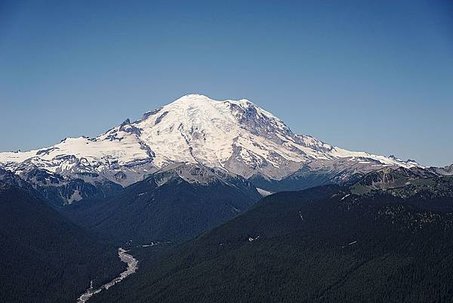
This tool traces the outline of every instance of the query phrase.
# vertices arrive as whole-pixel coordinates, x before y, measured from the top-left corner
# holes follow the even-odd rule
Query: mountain
[[[17,175],[9,171],[0,168],[0,189],[5,189],[11,187],[15,187],[20,188],[25,191],[34,191],[32,185],[21,178]]]
[[[453,245],[453,177],[436,177],[417,178],[414,171],[398,170],[392,172],[387,170],[369,174],[357,183],[368,190],[357,193],[354,188],[329,185],[296,192],[282,192],[266,197],[246,213],[180,246],[159,261],[143,262],[142,271],[133,278],[108,293],[93,299],[93,303],[102,302],[343,302],[450,302],[453,297],[453,285],[450,280],[453,273],[453,259],[451,252]],[[411,195],[400,195],[403,187]],[[407,185],[398,183],[400,179],[409,180]],[[385,189],[378,189],[378,184],[386,184]]]
[[[109,245],[102,243],[79,227],[70,222],[48,205],[32,187],[20,178],[9,172],[0,169],[0,262],[1,266],[0,281],[0,302],[75,302],[78,297],[89,285],[92,279],[97,286],[119,273],[123,266],[116,254],[116,249]]]
[[[278,118],[247,100],[235,100],[215,101],[205,96],[192,94],[184,96],[169,104],[158,109],[147,113],[139,120],[132,122],[128,119],[121,124],[94,138],[82,137],[65,139],[53,146],[37,150],[0,153],[0,166],[16,173],[42,190],[49,189],[52,195],[67,204],[98,195],[106,195],[116,184],[127,186],[144,179],[148,175],[174,163],[198,164],[212,168],[221,169],[231,174],[241,176],[247,179],[266,180],[260,184],[272,190],[272,184],[279,183],[279,188],[288,183],[294,184],[294,180],[304,183],[300,176],[313,171],[329,182],[338,182],[358,173],[364,173],[386,166],[414,167],[419,165],[413,161],[402,161],[392,156],[388,157],[375,155],[364,152],[352,152],[325,143],[311,136],[294,134],[286,124]],[[37,170],[46,176],[44,183],[34,177]],[[297,188],[307,187],[313,180],[308,175],[308,181]]]
[[[114,240],[120,243],[131,241],[135,244],[141,244],[155,242],[178,242],[189,239],[242,213],[262,197],[250,182],[239,176],[233,176],[222,170],[206,167],[196,164],[173,164],[155,173],[143,180],[130,185],[113,197],[96,201],[86,200],[65,209],[65,213],[77,223],[104,236],[105,238]]]
[[[99,175],[92,173],[82,173],[82,172],[74,174],[70,177],[65,177],[57,173],[53,173],[45,169],[32,168],[25,173],[21,173],[21,178],[28,182],[43,196],[45,200],[49,202],[54,206],[59,206],[79,201],[83,199],[92,198],[90,199],[102,198],[106,198],[114,195],[123,188],[121,185],[99,177]]]
[[[453,164],[443,167],[430,167],[429,169],[433,172],[440,175],[453,175]]]

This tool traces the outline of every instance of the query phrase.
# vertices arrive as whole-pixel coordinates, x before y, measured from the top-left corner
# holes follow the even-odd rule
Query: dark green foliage
[[[0,191],[0,302],[75,302],[77,298],[89,285],[91,278],[97,284],[101,284],[119,273],[125,265],[119,261],[115,248],[104,244],[100,244],[81,229],[65,219],[30,190],[2,184]]]
[[[66,212],[74,221],[98,232],[109,239],[114,239],[121,243],[131,240],[135,243],[141,244],[153,241],[167,241],[176,242],[189,239],[211,228],[224,222],[249,208],[261,197],[250,184],[240,179],[228,184],[219,181],[204,185],[187,182],[180,178],[173,179],[162,185],[158,185],[153,177],[137,183],[126,188],[123,192],[112,198],[98,201],[86,201],[68,208]]]
[[[385,192],[375,192],[365,195],[355,195],[350,193],[349,189],[336,186],[325,186],[298,192],[279,193],[264,199],[248,212],[196,239],[183,244],[164,258],[147,262],[144,258],[142,270],[116,288],[93,299],[92,303],[99,302],[449,302],[453,301],[453,214],[453,199],[449,196],[419,194],[406,198],[397,197]]]
[[[338,174],[327,171],[322,171],[322,170],[315,172],[310,171],[306,168],[302,168],[301,170],[281,180],[277,180],[267,179],[261,176],[255,176],[249,180],[258,188],[262,188],[271,192],[290,191],[304,190],[305,189],[318,186],[337,183],[333,181]]]

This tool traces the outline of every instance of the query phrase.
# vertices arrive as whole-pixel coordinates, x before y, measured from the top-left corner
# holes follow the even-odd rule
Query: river
[[[122,262],[126,263],[128,265],[126,270],[124,271],[117,277],[111,281],[103,285],[98,288],[94,289],[91,282],[90,287],[78,298],[77,303],[84,303],[88,301],[92,296],[100,292],[105,289],[106,290],[120,282],[130,275],[134,274],[138,268],[138,261],[132,255],[128,254],[126,249],[120,248],[118,250],[118,255]]]

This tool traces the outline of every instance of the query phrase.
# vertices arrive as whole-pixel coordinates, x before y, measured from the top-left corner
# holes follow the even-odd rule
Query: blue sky
[[[0,1],[0,150],[23,150],[51,145],[68,136],[95,136],[128,118],[135,119],[147,111],[167,103],[187,93],[202,93],[215,99],[234,98],[247,98],[283,119],[295,132],[312,135],[328,143],[350,149],[414,159],[425,165],[445,165],[453,162],[453,3],[447,1],[142,1]]]

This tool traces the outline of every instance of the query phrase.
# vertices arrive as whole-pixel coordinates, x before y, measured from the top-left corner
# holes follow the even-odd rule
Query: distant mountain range
[[[363,152],[354,152],[330,145],[311,136],[294,134],[283,121],[247,100],[235,100],[216,101],[205,96],[192,94],[184,96],[165,106],[145,114],[142,119],[132,122],[128,120],[95,138],[82,137],[65,139],[53,146],[37,150],[0,153],[0,167],[14,172],[44,192],[57,204],[70,204],[85,198],[106,197],[122,187],[144,180],[147,176],[178,163],[194,164],[223,171],[227,174],[236,175],[252,181],[267,191],[298,189],[328,183],[342,183],[355,174],[362,174],[384,167],[422,167],[413,160],[403,161],[393,156],[386,157]]]

